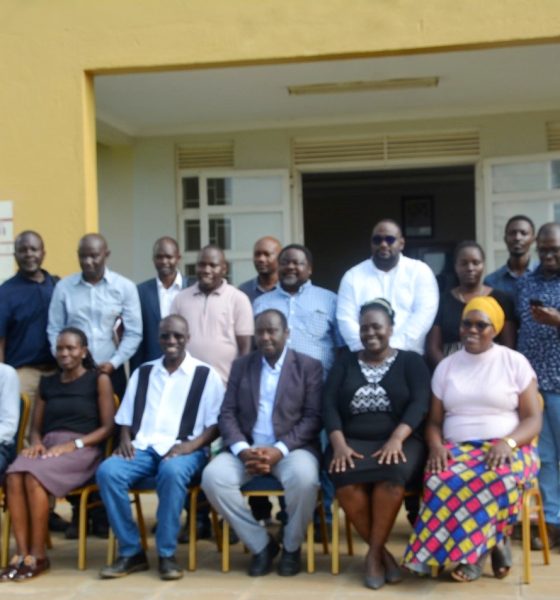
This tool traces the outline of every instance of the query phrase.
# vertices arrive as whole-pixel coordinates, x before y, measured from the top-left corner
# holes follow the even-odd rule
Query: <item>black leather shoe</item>
[[[144,571],[149,569],[149,565],[144,551],[142,551],[130,557],[125,557],[119,556],[115,562],[102,568],[100,572],[100,577],[103,579],[117,578],[125,576],[135,572]]]
[[[203,520],[196,520],[196,532],[197,540],[207,539],[211,539],[211,524],[209,519]],[[184,526],[180,532],[178,538],[178,543],[183,544],[188,544],[190,536],[189,537],[189,532],[188,519]]]
[[[175,580],[179,579],[183,577],[183,571],[177,562],[175,556],[167,557],[159,556],[159,568],[160,578],[163,580]]]
[[[283,549],[277,571],[279,576],[293,576],[298,574],[301,569],[301,550],[299,547],[296,551],[289,552]]]
[[[253,577],[269,574],[272,568],[272,563],[279,551],[279,545],[273,538],[269,536],[269,541],[265,549],[258,553],[253,554],[248,571],[248,575]]]

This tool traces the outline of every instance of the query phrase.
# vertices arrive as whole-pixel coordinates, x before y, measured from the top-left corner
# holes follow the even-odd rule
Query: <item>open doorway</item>
[[[370,255],[369,239],[373,225],[382,218],[391,218],[402,225],[406,240],[405,255],[425,260],[444,281],[451,267],[451,254],[458,240],[475,239],[475,182],[474,165],[448,167],[359,172],[308,173],[302,175],[302,187],[305,242],[314,255],[313,283],[335,291],[345,271]]]

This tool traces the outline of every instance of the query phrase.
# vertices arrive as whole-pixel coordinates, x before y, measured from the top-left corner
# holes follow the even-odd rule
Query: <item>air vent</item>
[[[478,156],[480,151],[478,131],[463,131],[459,132],[445,132],[434,134],[414,134],[390,135],[355,138],[336,139],[294,140],[293,145],[293,156],[295,165],[327,164],[375,162],[381,161],[386,162],[405,159],[433,157],[441,158],[452,157]]]
[[[226,143],[199,145],[179,146],[177,149],[177,163],[178,169],[225,168],[234,167],[234,142],[226,142]]]
[[[548,151],[560,151],[560,122],[556,121],[557,122],[549,122],[546,124],[547,146]]]

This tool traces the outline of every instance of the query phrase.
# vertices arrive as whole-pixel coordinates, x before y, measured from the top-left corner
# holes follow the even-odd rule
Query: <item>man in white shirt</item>
[[[20,386],[18,376],[16,370],[12,367],[8,365],[0,363],[0,484],[3,480],[4,474],[7,468],[15,457],[16,449],[16,442],[15,438],[18,428],[20,413]]]
[[[177,240],[166,236],[155,241],[153,248],[153,263],[158,276],[138,284],[138,291],[142,315],[143,331],[142,340],[136,352],[130,361],[131,370],[135,369],[143,363],[157,358],[162,354],[159,342],[159,326],[161,319],[169,315],[172,302],[181,290],[186,287],[187,282],[180,272],[179,268],[181,257]]]
[[[110,523],[119,543],[119,556],[114,563],[103,568],[100,573],[101,578],[116,578],[149,568],[145,553],[142,548],[138,529],[133,520],[127,491],[145,479],[154,479],[159,502],[157,512],[156,544],[158,548],[160,577],[164,580],[180,579],[183,573],[175,558],[178,531],[188,485],[200,474],[208,459],[209,444],[218,437],[217,419],[223,397],[223,385],[218,374],[206,364],[192,357],[185,349],[189,340],[188,323],[179,315],[171,315],[162,320],[159,331],[163,357],[145,364],[133,373],[115,420],[121,426],[121,438],[119,446],[112,457],[103,462],[97,472],[97,479]]]
[[[374,226],[371,241],[372,257],[360,263],[346,272],[341,281],[338,293],[337,310],[337,319],[340,332],[350,350],[357,351],[362,349],[359,333],[359,310],[362,305],[375,298],[384,298],[390,302],[395,311],[395,323],[390,343],[392,347],[404,350],[411,350],[423,354],[426,335],[433,323],[438,308],[439,296],[436,279],[428,265],[418,260],[411,259],[402,255],[405,242],[399,225],[392,220],[384,219]]]
[[[255,519],[244,501],[240,488],[255,476],[271,474],[280,481],[284,490],[288,520],[283,532],[283,550],[277,573],[284,576],[296,575],[300,569],[300,547],[308,524],[312,517],[317,498],[320,453],[319,432],[321,427],[320,402],[322,383],[322,366],[318,360],[292,350],[286,347],[289,332],[285,315],[276,309],[268,309],[255,318],[255,338],[257,351],[234,361],[218,423],[224,446],[230,450],[215,457],[203,472],[202,487],[209,501],[232,526],[240,538],[253,554],[248,573],[251,577],[270,573],[273,560],[279,551],[278,544]]]

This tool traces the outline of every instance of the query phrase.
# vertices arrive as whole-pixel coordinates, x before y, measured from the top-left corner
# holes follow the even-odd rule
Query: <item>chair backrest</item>
[[[28,394],[22,393],[20,397],[20,414],[18,427],[16,437],[16,450],[18,454],[23,449],[26,431],[30,415],[31,402]]]

